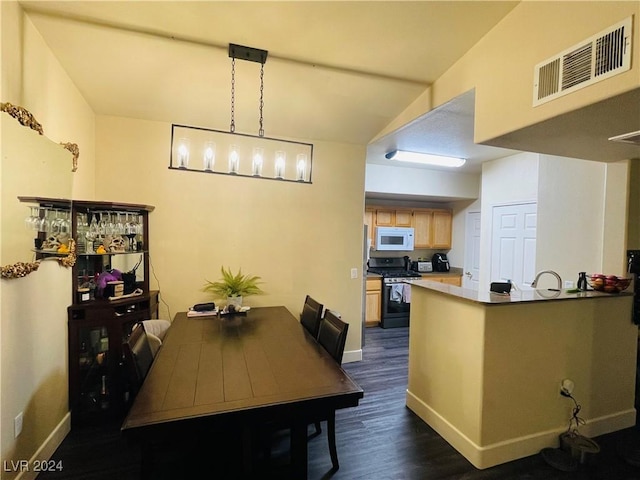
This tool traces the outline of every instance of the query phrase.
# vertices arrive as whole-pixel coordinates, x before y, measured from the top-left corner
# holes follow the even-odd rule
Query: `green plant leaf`
[[[215,299],[224,299],[228,297],[243,296],[243,297],[252,295],[263,294],[264,292],[258,285],[260,282],[261,277],[253,275],[243,275],[240,268],[237,274],[233,274],[230,267],[226,270],[224,266],[221,267],[221,280],[213,282],[207,279],[203,291],[212,294]]]

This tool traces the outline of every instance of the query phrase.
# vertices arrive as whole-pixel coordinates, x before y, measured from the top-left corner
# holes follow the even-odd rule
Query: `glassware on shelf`
[[[40,209],[39,218],[37,224],[37,228],[38,232],[47,233],[51,231],[51,222],[50,215],[51,211],[48,209]]]
[[[97,214],[92,214],[90,211],[87,215],[91,217],[88,228],[85,233],[85,237],[87,241],[85,249],[87,253],[95,253],[94,242],[97,238],[99,233],[98,221],[97,220]]]
[[[125,226],[123,221],[122,220],[122,212],[116,212],[116,218],[114,228],[114,233],[118,235],[124,235],[125,233]]]
[[[135,240],[135,238],[138,233],[138,224],[136,221],[136,215],[131,214],[131,218],[128,218],[125,224],[125,236],[129,239],[127,251],[137,251],[137,246]]]
[[[25,218],[25,227],[30,230],[37,230],[38,224],[40,219],[39,216],[39,208],[32,206],[30,209],[30,215]]]

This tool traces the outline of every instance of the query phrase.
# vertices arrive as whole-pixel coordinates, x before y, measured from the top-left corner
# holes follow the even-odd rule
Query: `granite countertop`
[[[543,301],[554,301],[586,299],[617,298],[621,296],[633,296],[633,293],[627,291],[616,294],[595,291],[591,290],[575,293],[568,293],[564,290],[560,291],[552,291],[544,289],[538,290],[512,291],[510,295],[497,294],[487,291],[479,291],[455,286],[427,280],[415,280],[406,282],[412,285],[436,291],[466,300],[489,305],[501,305],[532,302]]]

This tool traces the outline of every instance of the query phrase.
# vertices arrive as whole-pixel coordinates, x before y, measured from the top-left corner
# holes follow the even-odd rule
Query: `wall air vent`
[[[555,56],[536,65],[534,69],[534,82],[533,103],[534,107],[630,69],[631,61],[631,42],[632,16],[599,33],[575,46],[568,49]]]

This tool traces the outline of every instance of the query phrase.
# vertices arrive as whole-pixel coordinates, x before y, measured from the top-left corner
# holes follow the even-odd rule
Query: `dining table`
[[[218,432],[231,431],[242,432],[240,443],[243,475],[250,476],[256,433],[268,425],[285,425],[291,429],[291,479],[307,479],[307,425],[334,415],[337,409],[356,407],[364,394],[362,389],[324,349],[285,306],[252,308],[242,314],[189,317],[185,311],[176,314],[147,375],[121,427],[124,436],[140,444],[142,455],[141,473],[143,478],[151,478],[154,465],[153,446],[164,439],[188,438],[202,431]]]

